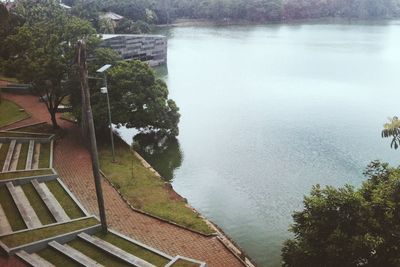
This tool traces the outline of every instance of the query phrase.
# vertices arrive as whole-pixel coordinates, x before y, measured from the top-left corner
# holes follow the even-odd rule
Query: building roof
[[[105,18],[118,21],[119,20],[123,19],[124,17],[120,15],[113,12],[107,12],[105,13],[101,15],[99,15],[103,18]]]

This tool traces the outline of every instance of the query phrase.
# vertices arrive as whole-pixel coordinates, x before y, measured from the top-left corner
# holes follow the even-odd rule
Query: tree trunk
[[[57,122],[56,115],[56,111],[52,111],[50,112],[52,124],[53,125],[53,129],[58,130],[56,129],[60,129],[60,127]]]

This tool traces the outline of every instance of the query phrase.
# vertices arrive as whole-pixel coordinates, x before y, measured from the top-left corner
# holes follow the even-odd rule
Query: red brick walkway
[[[173,256],[180,255],[204,261],[210,266],[222,267],[229,266],[244,266],[216,237],[206,237],[181,228],[134,211],[123,201],[115,189],[104,180],[102,183],[104,193],[106,210],[108,222],[111,228],[121,232],[133,238]],[[66,130],[66,135],[60,140],[56,141],[54,160],[54,165],[60,177],[88,210],[91,213],[98,215],[97,204],[91,167],[90,159],[90,155],[81,138],[78,128],[73,124],[63,120],[59,120],[60,126]],[[44,105],[38,103],[37,98],[29,96],[17,96],[9,94],[4,94],[4,98],[11,100],[15,102],[23,107],[32,114],[31,118],[23,122],[18,122],[18,126],[34,122],[49,121],[49,116]]]

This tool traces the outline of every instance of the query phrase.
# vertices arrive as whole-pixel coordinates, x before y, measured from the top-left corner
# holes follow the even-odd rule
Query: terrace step
[[[34,150],[33,158],[32,163],[32,168],[30,169],[38,169],[39,163],[40,152],[41,144],[39,143],[35,143]]]
[[[19,158],[22,145],[22,143],[17,143],[15,147],[13,155],[11,161],[9,169],[9,171],[15,171],[17,168]]]
[[[85,233],[81,233],[77,236],[87,242],[92,244],[104,251],[130,264],[134,266],[141,267],[155,267],[155,266],[119,248],[99,238],[91,236]]]
[[[55,266],[38,255],[34,253],[32,254],[30,254],[23,250],[20,251],[15,254],[30,265],[34,267],[53,267]]]
[[[66,244],[62,245],[55,241],[53,241],[49,243],[49,247],[50,246],[73,260],[84,266],[94,266],[98,267],[103,266],[92,259],[75,249]]]
[[[23,219],[25,223],[28,228],[34,228],[42,226],[42,225],[39,219],[21,187],[21,186],[15,186],[11,183],[13,182],[7,182],[6,185]]]
[[[35,141],[31,140],[30,139],[29,144],[27,159],[25,169],[28,170],[30,170],[32,167],[32,163],[34,148],[34,142]]]
[[[53,216],[56,220],[58,222],[65,222],[70,220],[69,216],[66,213],[60,204],[54,196],[50,191],[45,183],[40,183],[35,179],[31,181],[31,182],[35,189],[38,193]]]
[[[7,233],[11,233],[13,232],[11,227],[6,216],[4,211],[0,203],[0,235],[6,234]]]
[[[3,166],[2,172],[5,172],[9,170],[10,164],[14,151],[14,149],[16,144],[16,140],[12,140],[10,143],[9,149]]]

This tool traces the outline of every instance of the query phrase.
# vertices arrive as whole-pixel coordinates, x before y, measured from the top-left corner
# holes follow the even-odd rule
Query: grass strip
[[[57,180],[53,180],[45,183],[51,192],[55,197],[63,208],[67,214],[71,219],[75,219],[77,218],[84,217],[85,215],[81,209],[79,207],[64,189],[59,183]]]
[[[41,170],[36,170],[22,171],[12,172],[0,173],[0,180],[14,179],[19,178],[36,176],[40,176],[49,175],[53,174],[53,173],[52,169],[45,169]]]
[[[96,218],[86,218],[84,219],[65,223],[32,230],[0,237],[0,240],[6,245],[11,248],[19,246],[52,237],[68,233],[82,229],[99,224]]]
[[[24,170],[26,166],[27,157],[29,148],[29,143],[22,143],[22,147],[21,148],[19,157],[17,166],[17,170]]]
[[[112,163],[112,155],[108,144],[109,140],[99,141],[98,144],[102,144],[99,148],[99,157],[102,170],[112,182],[130,202],[134,207],[154,215],[186,227],[206,234],[210,234],[215,232],[205,223],[205,221],[201,218],[186,205],[185,201],[172,190],[165,185],[163,180],[152,173],[149,169],[145,168],[136,156],[130,151],[130,147],[117,138],[116,141],[116,159],[117,163]]]
[[[38,193],[31,183],[28,183],[21,186],[25,194],[34,210],[42,224],[45,225],[57,222],[51,213]]]
[[[5,186],[1,186],[0,189],[0,203],[3,209],[13,231],[16,231],[26,229],[26,226],[8,190]]]
[[[80,267],[81,265],[77,263],[67,256],[50,247],[48,247],[36,253],[42,258],[56,266],[71,267]]]
[[[5,116],[1,116],[0,119],[0,127],[11,124],[12,123],[29,117],[29,114],[24,111],[21,111],[21,107],[20,107],[16,104],[10,101],[3,99],[2,99],[0,103],[0,114],[5,114]]]
[[[49,168],[50,164],[50,142],[46,143],[41,143],[40,153],[39,162],[39,168]]]
[[[178,260],[171,266],[176,267],[199,267],[199,264],[194,263],[183,259],[180,259]]]
[[[96,236],[116,246],[123,250],[144,260],[156,266],[165,266],[170,260],[162,256],[155,253],[135,244],[128,241],[114,234],[110,233],[105,234],[98,232]]]
[[[69,245],[87,256],[92,259],[104,266],[126,267],[130,267],[131,265],[115,257],[95,246],[80,239],[76,239],[72,241],[67,244]]]

